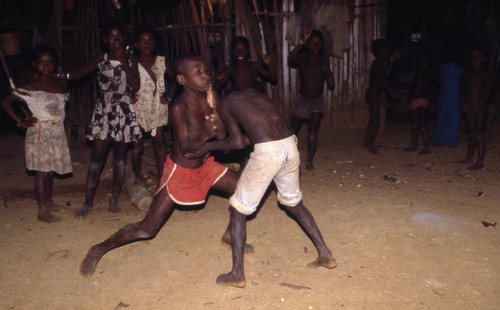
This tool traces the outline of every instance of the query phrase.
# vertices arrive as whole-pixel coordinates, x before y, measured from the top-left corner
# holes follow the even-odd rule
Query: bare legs
[[[99,261],[105,253],[115,248],[137,240],[153,238],[160,229],[163,224],[173,211],[174,203],[168,195],[166,188],[163,188],[158,194],[154,196],[153,201],[144,219],[139,222],[127,225],[122,228],[103,242],[93,246],[89,250],[81,265],[80,270],[81,274],[85,276],[89,276],[93,274]]]
[[[378,100],[369,100],[367,101],[369,108],[369,113],[370,117],[367,125],[364,143],[364,146],[368,148],[370,153],[377,154],[378,152],[375,146],[376,139],[379,127],[380,127],[380,105]]]
[[[244,265],[243,261],[244,255],[244,246],[246,239],[246,217],[231,207],[230,233],[231,232],[233,266],[231,272],[219,275],[216,282],[218,284],[239,287],[244,287],[246,283],[244,273]],[[325,267],[330,269],[336,267],[336,262],[325,243],[312,215],[301,202],[296,207],[286,207],[286,211],[293,216],[313,243],[319,255],[316,260],[308,264],[309,268]]]
[[[37,171],[35,177],[35,190],[36,198],[38,206],[38,220],[44,222],[49,223],[59,221],[62,219],[50,213],[50,211],[58,211],[57,207],[53,208],[53,206],[57,206],[52,201],[52,192],[53,172],[45,172]]]
[[[156,163],[157,169],[157,177],[159,183],[162,177],[164,165],[166,157],[165,145],[164,138],[164,127],[157,127],[156,135],[154,136],[153,140],[153,144]]]
[[[169,196],[166,187],[165,187],[154,196],[152,203],[146,215],[142,221],[127,225],[122,228],[103,242],[93,246],[89,250],[80,267],[81,274],[88,277],[94,273],[97,265],[104,254],[113,249],[126,244],[139,240],[153,238],[157,233],[173,211],[175,204]],[[212,187],[218,190],[230,193],[233,193],[236,186],[237,179],[237,175],[230,170]]]
[[[162,176],[164,163],[166,156],[164,138],[164,127],[156,127],[156,134],[153,138],[153,145],[157,170],[157,179],[159,183]],[[143,152],[143,142],[133,143],[132,154],[132,163],[133,171],[135,176],[135,180],[134,184],[138,185],[143,183],[143,180],[141,172],[141,168],[142,164],[141,159]]]
[[[124,142],[114,142],[113,149],[113,176],[112,195],[110,199],[109,208],[109,212],[120,212],[121,210],[118,205],[118,198],[121,192],[124,183],[125,175],[125,169],[127,154],[127,144]]]
[[[322,114],[319,112],[312,112],[309,119],[308,131],[307,135],[308,143],[308,147],[306,165],[306,170],[314,170],[313,161],[318,145],[318,135]],[[304,120],[298,117],[294,114],[292,118],[291,127],[294,134],[298,134],[303,121]]]
[[[426,154],[430,153],[429,146],[429,137],[427,123],[427,114],[428,108],[424,107],[417,107],[419,108],[410,110],[411,114],[411,146],[403,150],[409,152],[416,151],[417,149],[419,130],[421,134],[423,142],[423,150],[418,154]]]
[[[484,133],[484,113],[483,109],[478,111],[470,111],[467,115],[467,121],[469,129],[469,140],[467,153],[465,158],[458,162],[461,163],[472,163],[474,154],[477,148],[478,154],[478,158],[476,162],[467,169],[474,170],[480,169],[484,167],[484,160],[486,145]]]
[[[313,243],[318,253],[318,258],[314,261],[308,264],[308,267],[312,268],[316,268],[322,266],[330,269],[336,267],[336,262],[327,246],[326,245],[312,215],[306,207],[301,203],[294,207],[286,207],[287,212],[291,214],[299,224]]]
[[[85,199],[84,206],[79,211],[75,213],[75,217],[85,217],[93,208],[93,201],[99,180],[100,175],[107,155],[108,147],[110,142],[104,140],[96,139],[93,143],[90,163],[88,168],[85,191]],[[125,166],[127,154],[127,144],[122,141],[118,142],[113,142],[113,180],[112,195],[110,200],[109,209],[110,212],[117,212],[121,211],[118,205],[118,200],[124,180],[125,172]]]
[[[133,172],[135,177],[134,185],[139,185],[143,184],[143,179],[141,169],[142,171],[142,160],[141,160],[144,148],[143,146],[143,142],[139,142],[134,142],[132,145],[132,156],[131,160]]]
[[[244,287],[246,283],[244,272],[244,247],[246,240],[246,216],[240,213],[235,209],[231,207],[230,210],[230,222],[229,224],[231,237],[232,263],[233,266],[231,272],[226,274],[222,274],[217,277],[216,283],[220,285],[240,287]]]

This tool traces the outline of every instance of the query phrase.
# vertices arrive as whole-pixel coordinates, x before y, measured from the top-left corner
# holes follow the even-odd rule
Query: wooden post
[[[231,16],[233,0],[227,0],[225,4],[224,17],[225,28],[224,43],[224,62],[225,66],[226,66],[230,65],[231,61],[231,45],[232,35]]]

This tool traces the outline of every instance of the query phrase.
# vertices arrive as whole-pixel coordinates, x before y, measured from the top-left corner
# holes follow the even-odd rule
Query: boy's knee
[[[154,238],[159,230],[160,225],[154,224],[143,224],[138,231],[138,237],[142,239],[147,239]]]
[[[231,196],[229,200],[230,205],[237,211],[242,214],[246,215],[250,215],[256,211],[257,207],[258,206],[246,206],[237,201],[235,197],[233,196]]]
[[[312,131],[310,131],[309,133],[308,131],[307,137],[309,141],[313,141],[317,140],[317,133]]]

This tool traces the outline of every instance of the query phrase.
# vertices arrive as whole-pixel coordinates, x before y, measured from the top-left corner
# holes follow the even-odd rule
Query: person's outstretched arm
[[[328,89],[333,90],[334,88],[334,76],[331,70],[330,69],[329,61],[328,57],[325,57],[323,61],[323,72],[324,78],[327,84]]]
[[[83,66],[78,69],[68,72],[61,72],[55,75],[59,78],[66,80],[78,80],[89,74],[97,69],[98,64],[104,59],[104,56],[105,55],[101,54],[96,57],[88,62],[87,64]]]
[[[262,58],[264,66],[256,63],[256,69],[259,75],[260,75],[268,79],[273,85],[276,81],[276,73],[274,67],[271,62],[271,60],[267,55],[263,55]]]
[[[26,129],[33,126],[38,121],[36,117],[24,115],[20,117],[16,113],[13,108],[13,105],[19,101],[21,99],[16,96],[12,94],[7,97],[1,102],[1,105],[14,122],[16,123],[18,127]]]

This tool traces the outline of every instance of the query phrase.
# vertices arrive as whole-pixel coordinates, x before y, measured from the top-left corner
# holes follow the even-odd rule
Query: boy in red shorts
[[[183,92],[170,107],[169,114],[174,140],[173,150],[166,160],[163,176],[150,208],[142,221],[127,225],[104,241],[90,248],[80,267],[81,275],[91,276],[94,272],[98,263],[104,254],[115,248],[134,241],[151,238],[155,236],[174,209],[175,204],[184,205],[200,204],[204,202],[210,188],[229,193],[234,193],[238,177],[235,173],[218,163],[214,162],[213,157],[187,158],[184,154],[198,152],[203,145],[214,137],[220,139],[224,138],[225,129],[214,108],[207,104],[207,92],[211,86],[211,80],[208,69],[201,58],[195,55],[185,54],[178,58],[175,65],[176,77],[178,83],[183,86]]]

